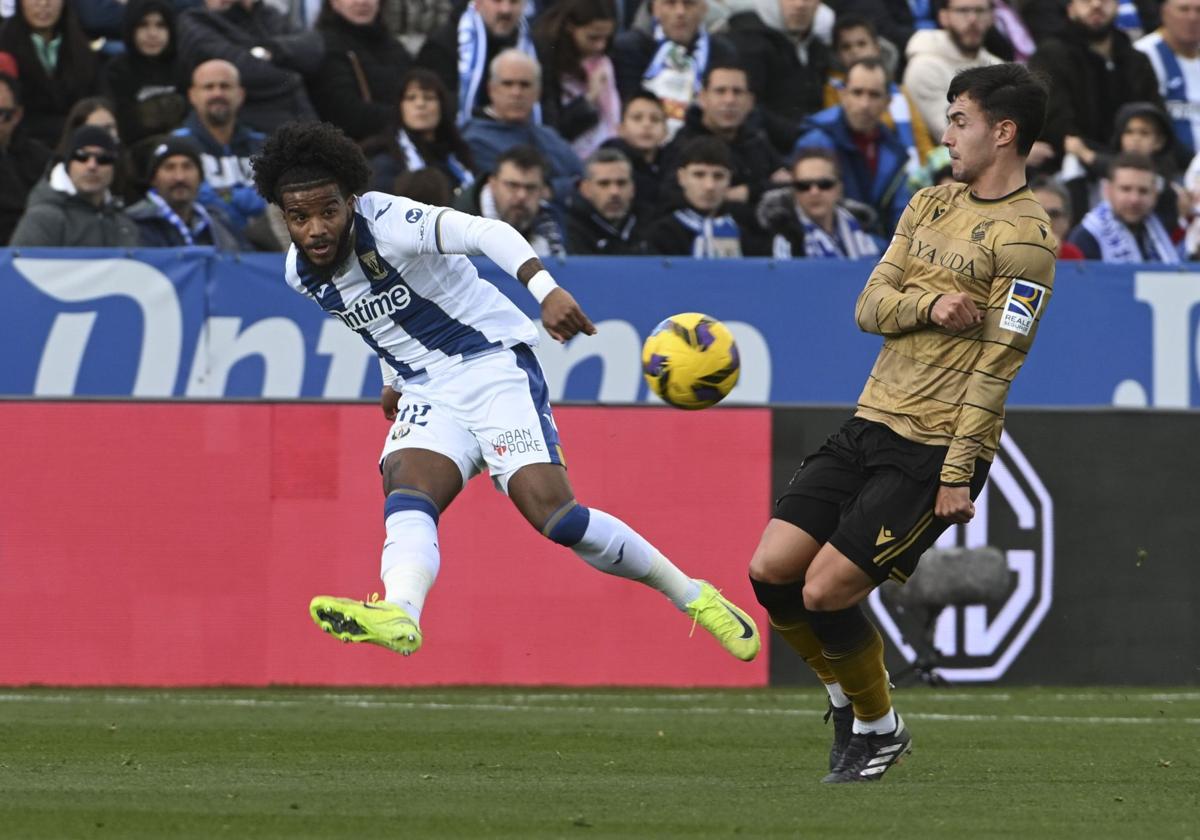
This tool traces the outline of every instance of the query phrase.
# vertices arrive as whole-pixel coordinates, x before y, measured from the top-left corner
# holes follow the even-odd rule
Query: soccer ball
[[[727,396],[738,380],[740,367],[739,355],[732,333],[720,321],[699,313],[684,313],[667,318],[657,325],[645,341],[642,354],[643,373],[650,388],[655,394],[674,407],[691,410],[703,409],[714,405]]]

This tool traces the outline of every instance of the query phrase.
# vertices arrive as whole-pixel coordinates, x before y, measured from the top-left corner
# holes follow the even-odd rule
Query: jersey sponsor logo
[[[410,223],[416,223],[422,218],[423,212],[418,208],[412,208],[405,213],[405,220]]]
[[[1041,236],[1043,240],[1046,240],[1048,233],[1048,229],[1043,225],[1039,223],[1037,226]]]
[[[1026,335],[1030,333],[1046,297],[1047,289],[1039,284],[1023,279],[1014,279],[1004,306],[999,328]]]
[[[932,217],[932,221],[935,222],[939,219],[945,214],[947,208],[939,206],[934,211]]]
[[[374,220],[378,220],[381,216],[389,210],[393,203],[389,202],[386,206],[376,212],[374,216]]]
[[[911,244],[909,253],[917,259],[925,261],[932,265],[939,265],[952,271],[975,278],[974,258],[969,258],[955,251],[949,250],[938,251],[937,246],[914,238]]]
[[[343,312],[333,311],[332,314],[352,329],[360,329],[382,318],[389,318],[395,313],[403,310],[411,304],[412,299],[410,290],[402,282],[379,294],[364,296],[351,308]]]
[[[875,546],[880,546],[892,541],[894,541],[895,537],[891,531],[885,527],[881,526],[879,533],[875,542]]]
[[[542,439],[532,434],[530,430],[523,428],[503,431],[492,440],[491,445],[498,456],[515,455],[524,454],[530,452],[544,452],[545,448]]]
[[[976,514],[969,524],[951,527],[937,540],[936,549],[993,547],[1001,551],[1013,579],[1003,600],[992,603],[951,604],[928,606],[928,620],[891,606],[878,587],[868,600],[883,633],[890,637],[906,660],[912,664],[922,655],[919,649],[931,646],[939,658],[937,673],[950,682],[985,682],[1000,679],[1013,664],[1052,607],[1054,568],[1054,502],[1035,469],[1006,429],[983,491],[975,501]],[[920,564],[913,576],[923,574]]]
[[[377,253],[374,250],[366,252],[360,256],[360,260],[373,280],[382,280],[387,276],[388,270],[383,265]]]

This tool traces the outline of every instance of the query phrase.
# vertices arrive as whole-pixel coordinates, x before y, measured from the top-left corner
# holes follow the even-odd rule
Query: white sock
[[[622,521],[597,508],[588,508],[589,523],[582,539],[571,549],[591,566],[603,572],[643,583],[663,593],[680,609],[700,595],[700,585],[684,574],[646,540]]]
[[[386,536],[381,559],[381,577],[385,587],[385,600],[403,608],[418,625],[426,597],[436,578],[440,565],[440,555],[437,542],[437,526],[426,512],[415,510],[403,510],[390,514],[386,520]]]
[[[873,721],[863,721],[855,718],[853,725],[852,731],[857,734],[890,734],[895,731],[897,725],[896,716],[893,708],[887,714]]]
[[[839,682],[824,684],[827,691],[832,705],[837,708],[843,708],[850,704],[850,700],[845,693]]]

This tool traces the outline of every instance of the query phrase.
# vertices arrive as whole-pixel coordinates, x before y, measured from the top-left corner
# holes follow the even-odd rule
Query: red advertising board
[[[307,616],[308,599],[318,593],[363,597],[377,589],[384,505],[375,460],[389,424],[369,405],[0,402],[0,584],[5,606],[0,618],[0,683],[75,685],[346,685],[501,684],[750,686],[767,683],[766,651],[749,665],[730,658],[702,629],[689,638],[690,622],[655,591],[592,570],[572,553],[539,537],[485,477],[475,479],[441,519],[442,570],[424,614],[425,647],[408,660],[367,645],[341,645],[318,631]],[[625,519],[692,575],[706,577],[766,625],[748,585],[745,568],[770,509],[770,421],[766,409],[726,409],[691,414],[664,408],[580,408],[560,408],[556,414],[579,501]]]

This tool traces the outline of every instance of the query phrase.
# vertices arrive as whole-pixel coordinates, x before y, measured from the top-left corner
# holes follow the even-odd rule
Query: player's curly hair
[[[256,188],[262,197],[271,203],[280,204],[282,192],[290,187],[311,187],[336,181],[344,197],[365,191],[370,177],[370,167],[360,148],[339,128],[327,122],[292,122],[279,127],[266,142],[261,152],[251,160]]]

